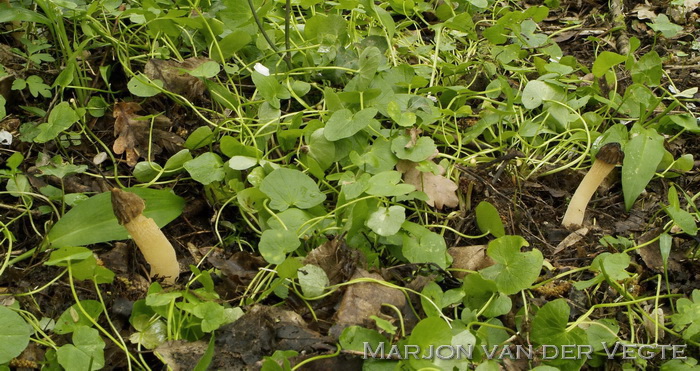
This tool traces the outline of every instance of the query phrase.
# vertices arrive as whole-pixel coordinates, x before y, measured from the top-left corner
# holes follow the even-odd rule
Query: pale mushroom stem
[[[577,188],[570,202],[562,221],[562,225],[567,228],[582,225],[585,211],[590,200],[598,187],[609,173],[614,169],[615,164],[609,164],[599,160],[594,163]]]
[[[142,213],[145,208],[145,202],[136,194],[113,188],[112,193],[112,204],[115,215],[119,223],[125,227],[151,267],[150,276],[158,276],[163,277],[166,283],[173,284],[179,275],[179,264],[173,247],[152,218],[145,217]]]
[[[577,188],[572,198],[562,221],[562,225],[568,229],[581,226],[583,222],[585,211],[590,200],[598,187],[609,173],[613,170],[617,163],[621,162],[624,157],[620,144],[614,143],[608,143],[601,147],[596,157],[596,160]]]
[[[159,276],[164,277],[164,282],[172,284],[179,275],[179,265],[174,249],[172,245],[161,231],[153,219],[140,215],[124,225],[125,227],[151,267],[150,272],[150,276]]]

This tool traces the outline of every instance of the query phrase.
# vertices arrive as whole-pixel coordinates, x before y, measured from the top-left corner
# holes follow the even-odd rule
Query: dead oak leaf
[[[126,153],[126,161],[129,166],[135,166],[139,158],[145,158],[148,151],[149,143],[149,132],[151,129],[151,120],[136,113],[143,109],[138,103],[132,102],[118,102],[114,104],[113,115],[115,119],[114,128],[114,134],[116,138],[112,148],[116,154],[121,154]],[[157,128],[159,127],[166,128],[172,126],[171,122],[166,116],[160,115],[153,118],[153,127],[151,137],[154,142],[151,146],[151,155],[159,154],[164,146],[170,152],[177,152],[182,146],[184,140],[176,134]]]
[[[141,107],[138,103],[132,102],[118,102],[114,104],[113,116],[115,119],[114,130],[114,134],[116,138],[112,148],[116,154],[122,154],[126,152],[126,161],[129,166],[134,166],[143,152],[142,149],[147,147],[148,143],[148,138],[147,134],[148,122],[144,120],[137,120],[141,117],[135,113],[140,111]]]
[[[456,183],[441,175],[446,172],[443,167],[438,165],[439,175],[434,174],[431,172],[423,172],[417,169],[418,163],[401,159],[396,165],[396,169],[403,174],[403,178],[404,182],[415,186],[418,191],[422,191],[428,195],[428,205],[433,206],[440,210],[445,206],[450,207],[455,207],[460,203],[456,193],[458,187]]]

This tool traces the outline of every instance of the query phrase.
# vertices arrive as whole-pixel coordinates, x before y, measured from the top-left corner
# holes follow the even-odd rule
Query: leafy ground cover
[[[0,247],[0,366],[57,369],[208,369],[533,369],[695,369],[699,355],[700,286],[698,278],[698,100],[699,10],[697,1],[637,2],[460,0],[435,2],[414,0],[325,2],[316,0],[132,1],[22,0],[1,3],[0,64]],[[145,199],[144,216],[154,220],[176,248],[181,274],[175,286],[149,276],[148,265],[114,215],[109,191],[117,186]],[[567,229],[560,224],[570,200],[601,147],[617,142],[625,156],[594,193],[580,226]],[[450,357],[455,349],[470,350],[467,357]],[[430,358],[431,346],[443,352]]]

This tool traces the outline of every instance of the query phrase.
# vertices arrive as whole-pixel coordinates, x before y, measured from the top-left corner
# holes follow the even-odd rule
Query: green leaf
[[[0,96],[0,119],[2,119],[6,117],[6,99],[2,96]],[[4,140],[0,140],[0,144],[2,144]]]
[[[72,332],[81,327],[92,326],[91,318],[96,322],[98,319],[104,308],[100,302],[95,300],[81,300],[80,304],[88,315],[90,318],[86,317],[80,309],[77,303],[73,305],[64,311],[57,321],[53,331],[57,334],[64,334]]]
[[[71,273],[74,278],[78,280],[94,280],[97,284],[112,283],[115,275],[111,270],[97,264],[97,260],[93,254],[83,260],[75,263],[71,263]]]
[[[61,102],[51,110],[47,122],[41,124],[36,128],[41,132],[34,138],[34,142],[39,143],[44,143],[54,139],[63,131],[71,127],[80,118],[75,110],[73,110],[68,102]]]
[[[411,139],[407,136],[402,135],[395,138],[392,142],[391,148],[398,158],[416,162],[421,162],[436,154],[437,148],[432,138],[425,136],[418,138],[415,143],[411,143]]]
[[[539,107],[545,100],[560,100],[565,96],[562,88],[539,80],[530,80],[526,85],[522,95],[522,104],[527,109],[533,109]]]
[[[92,251],[84,247],[80,247],[66,246],[67,247],[62,247],[56,250],[52,251],[48,260],[43,264],[51,266],[68,266],[69,262],[73,263],[81,261],[91,256],[92,256]]]
[[[616,53],[607,51],[604,51],[600,54],[599,54],[594,63],[592,68],[592,72],[594,76],[599,78],[601,77],[614,66],[623,62],[627,60],[627,57]]]
[[[254,71],[251,76],[254,84],[265,101],[271,106],[276,109],[280,109],[280,104],[279,99],[288,99],[290,96],[286,88],[280,84],[275,76],[266,76],[256,71]]]
[[[683,30],[683,27],[672,22],[670,20],[667,15],[661,13],[655,19],[654,23],[645,23],[656,32],[661,32],[664,37],[670,38],[674,37]]]
[[[431,358],[427,355],[430,349],[438,344],[450,345],[452,342],[452,332],[450,326],[443,320],[438,317],[427,317],[419,322],[413,329],[407,343],[418,347],[419,351],[417,358],[412,357],[408,357],[412,369],[435,369],[436,365],[440,369],[454,369],[448,365],[456,360],[443,359],[436,357]]]
[[[127,87],[130,93],[139,97],[149,97],[154,96],[160,93],[164,83],[160,80],[156,80],[150,81],[143,73],[139,73],[130,79],[128,83],[127,82]]]
[[[368,182],[368,187],[366,190],[367,194],[378,196],[397,196],[410,193],[416,189],[413,185],[405,184],[398,184],[401,180],[401,172],[391,170],[387,171],[381,172],[371,177]]]
[[[416,122],[417,117],[415,113],[411,112],[403,112],[397,102],[392,100],[388,103],[387,108],[387,112],[392,120],[400,126],[405,127],[409,127],[413,126]]]
[[[318,12],[317,14],[307,20],[304,29],[304,34],[308,41],[314,41],[323,45],[330,45],[343,44],[349,34],[346,20],[341,16],[336,14],[326,15]]]
[[[119,225],[113,213],[110,191],[94,196],[78,204],[66,213],[52,228],[47,235],[52,247],[81,246],[115,240],[123,240],[129,237],[128,233],[124,227]],[[153,218],[158,226],[162,227],[180,215],[184,206],[184,199],[173,194],[168,190],[160,190],[141,188],[128,188],[127,190],[136,194],[145,200],[146,206],[144,213],[145,217]]]
[[[258,164],[258,160],[256,158],[244,156],[234,156],[229,159],[228,164],[229,167],[234,170],[246,170]]]
[[[505,235],[505,229],[503,223],[497,210],[492,204],[486,201],[481,201],[478,205],[475,210],[477,224],[482,233],[490,233],[496,237],[501,237]]]
[[[586,334],[581,328],[576,327],[569,331],[566,330],[570,312],[569,306],[564,299],[557,299],[546,304],[538,310],[533,320],[530,334],[532,341],[540,345],[553,345],[559,347],[563,345],[583,345],[588,343]],[[580,365],[585,361],[585,357],[581,357],[582,358],[570,361]],[[570,360],[558,359],[551,364]],[[553,353],[548,353],[548,357],[552,357]],[[578,369],[576,366],[567,369]]]
[[[301,209],[308,209],[322,203],[326,198],[325,194],[321,193],[316,183],[307,175],[295,169],[279,168],[267,175],[262,181],[259,188],[264,193],[271,199],[270,203],[270,207],[276,210],[283,211],[290,207],[295,206]]]
[[[384,236],[391,236],[397,233],[405,220],[405,208],[401,206],[396,205],[386,208],[382,207],[378,210],[372,213],[366,221],[366,225],[373,231],[379,235]]]
[[[464,305],[470,309],[478,311],[483,315],[490,318],[499,316],[510,312],[512,307],[512,303],[509,297],[498,292],[498,289],[494,281],[485,279],[479,274],[470,274],[463,279],[462,288],[465,294],[463,300]]]
[[[225,314],[225,308],[220,304],[208,301],[197,304],[194,308],[192,312],[196,317],[202,319],[201,326],[202,332],[209,333],[217,329],[228,321]]]
[[[209,145],[214,142],[214,134],[209,126],[200,126],[191,133],[186,140],[184,145],[187,149],[191,150],[195,150]]]
[[[198,65],[194,70],[187,71],[191,76],[205,78],[211,78],[217,75],[221,71],[221,66],[216,62],[212,61],[208,61]]]
[[[695,218],[692,214],[685,210],[681,209],[678,197],[677,192],[674,186],[671,186],[668,192],[669,206],[664,209],[671,218],[675,224],[679,226],[684,232],[690,235],[695,236],[698,230]]]
[[[415,228],[411,232],[414,236],[409,236],[403,235],[402,240],[403,244],[401,252],[407,260],[412,263],[434,263],[443,268],[446,268],[448,263],[446,259],[446,244],[444,238],[440,235],[430,231],[423,227]],[[409,229],[413,223],[405,222],[402,227],[405,229]]]
[[[345,350],[364,351],[365,347],[365,342],[374,352],[380,344],[387,344],[388,342],[385,337],[375,330],[365,328],[358,326],[350,326],[345,328],[339,338],[340,345]]]
[[[536,249],[528,252],[520,252],[521,247],[530,245],[522,237],[516,236],[506,235],[491,241],[488,245],[487,253],[497,264],[481,270],[480,273],[485,279],[489,279],[495,281],[500,292],[509,295],[514,294],[529,287],[538,278],[543,262],[543,257],[540,251]]]
[[[285,259],[287,254],[296,250],[300,245],[299,239],[295,233],[289,230],[269,229],[262,233],[258,247],[260,253],[266,261],[272,264],[281,264]]]
[[[653,177],[656,171],[657,166],[662,159],[664,154],[663,137],[657,133],[652,129],[642,129],[642,131],[628,142],[624,150],[625,156],[623,161],[621,178],[626,210],[629,211],[637,198],[644,190],[649,182]]]
[[[211,337],[206,350],[192,371],[207,371],[213,359],[215,350],[215,336],[211,336]]]
[[[57,352],[58,363],[68,370],[100,370],[104,365],[104,350],[105,344],[99,335],[99,332],[95,329],[90,328],[86,326],[79,326],[72,336],[73,344],[67,344],[60,347]]]
[[[44,16],[40,14],[25,8],[15,6],[11,7],[9,3],[2,3],[0,6],[0,23],[5,23],[14,21],[18,21],[47,24],[53,23],[49,19]]]
[[[638,62],[633,65],[631,72],[633,83],[638,83],[649,86],[659,86],[663,72],[662,60],[656,51],[651,51],[640,58]]]
[[[252,41],[252,38],[250,33],[244,30],[236,30],[229,34],[219,41],[219,46],[222,52],[224,61],[225,61],[234,56],[236,52]],[[219,55],[215,51],[210,54],[212,58],[218,59]]]
[[[213,182],[223,180],[225,175],[222,158],[213,152],[207,152],[192,160],[188,161],[183,165],[186,170],[194,180],[204,185],[207,185]]]
[[[619,326],[614,319],[601,319],[591,323],[585,331],[588,339],[588,343],[592,346],[594,351],[600,351],[604,350],[604,344],[614,344],[615,342],[620,340],[617,335],[619,331]]]
[[[671,318],[674,325],[674,330],[677,331],[682,332],[683,339],[696,341],[700,336],[700,321],[698,320],[700,316],[700,290],[695,289],[692,293],[692,299],[680,298],[676,303],[677,313],[672,315]]]
[[[308,298],[316,297],[321,295],[329,284],[329,280],[324,270],[316,265],[308,264],[298,269],[298,279],[304,296]]]
[[[324,170],[330,167],[334,162],[336,158],[336,145],[332,142],[326,139],[324,133],[326,128],[319,128],[312,133],[309,139],[308,148],[308,153],[318,164]]]
[[[373,122],[375,122],[374,117],[378,112],[376,108],[366,108],[354,114],[348,109],[342,109],[333,113],[327,122],[323,133],[326,139],[330,141],[335,141],[352,136],[371,124]]]
[[[131,321],[134,327],[138,331],[130,335],[129,339],[132,343],[140,345],[147,349],[154,349],[165,342],[167,339],[167,325],[161,320],[152,320],[151,316],[142,314],[135,317],[132,317]]]
[[[20,355],[27,346],[32,334],[32,329],[24,320],[21,316],[14,311],[4,306],[0,305],[0,323],[3,323],[0,327],[0,352],[0,364],[5,364],[14,358]]]

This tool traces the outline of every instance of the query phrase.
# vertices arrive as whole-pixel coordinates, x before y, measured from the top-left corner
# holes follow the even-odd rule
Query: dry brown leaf
[[[153,59],[149,60],[144,68],[144,74],[150,79],[157,79],[163,81],[165,90],[187,97],[189,99],[202,97],[206,87],[203,81],[198,78],[187,73],[183,70],[191,71],[207,61],[211,61],[211,59],[200,57],[187,58],[182,62],[167,60]]]
[[[116,154],[121,154],[126,152],[126,161],[129,166],[135,166],[139,158],[146,158],[148,148],[149,132],[151,124],[150,119],[145,119],[136,113],[143,109],[138,103],[132,102],[117,102],[114,107],[113,116],[115,118],[114,133],[116,139],[113,145],[113,149]],[[161,147],[165,147],[168,151],[173,153],[181,149],[184,140],[176,134],[160,129],[154,128],[151,135],[154,142],[151,146],[151,155],[161,153]],[[164,127],[168,127],[172,125],[171,121],[165,116],[160,115],[154,118],[154,126]]]
[[[451,267],[454,268],[464,270],[477,271],[492,265],[496,263],[486,253],[487,245],[471,245],[473,246],[450,247],[447,252],[452,256],[453,260]],[[453,274],[456,278],[464,278],[467,274],[467,272],[461,271],[454,271]]]
[[[428,205],[436,207],[439,210],[445,206],[450,207],[454,207],[458,206],[459,202],[456,192],[458,188],[457,184],[451,180],[443,176],[445,169],[438,165],[440,175],[436,175],[430,172],[422,172],[415,167],[419,164],[414,162],[405,160],[401,160],[396,164],[396,169],[403,174],[403,179],[405,183],[414,185],[418,191],[424,191],[428,196]]]
[[[337,339],[345,328],[354,325],[359,325],[372,328],[374,321],[369,317],[381,315],[382,304],[390,304],[400,309],[406,305],[406,299],[404,294],[401,290],[384,286],[378,283],[372,282],[365,282],[351,285],[350,285],[344,294],[335,317],[335,323],[330,329],[329,334],[333,337]],[[380,275],[375,273],[370,273],[358,267],[351,279],[369,278],[379,281],[384,281]]]
[[[116,102],[114,108],[113,115],[115,119],[114,132],[116,139],[113,145],[113,149],[116,154],[121,154],[126,152],[126,161],[129,166],[135,166],[140,156],[141,157],[148,145],[148,137],[147,133],[148,125],[148,121],[137,119],[141,117],[135,113],[140,111],[141,107],[138,103],[132,102]]]

